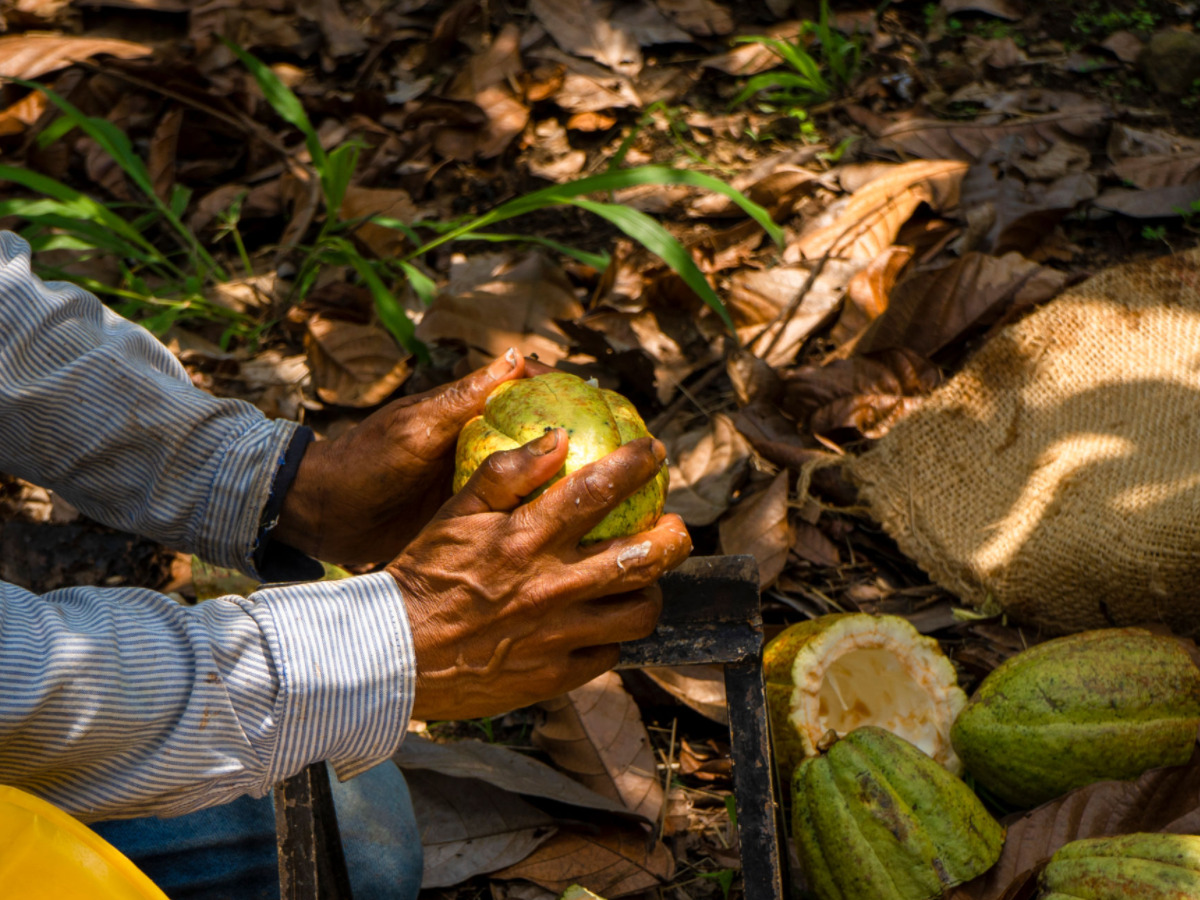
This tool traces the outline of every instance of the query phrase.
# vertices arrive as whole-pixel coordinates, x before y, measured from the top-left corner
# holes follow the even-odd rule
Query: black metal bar
[[[274,794],[281,900],[351,900],[352,896],[325,762],[317,762],[275,786]]]
[[[778,806],[767,716],[765,691],[760,657],[725,665],[725,678],[731,740],[732,773],[737,812],[745,900],[784,900]]]

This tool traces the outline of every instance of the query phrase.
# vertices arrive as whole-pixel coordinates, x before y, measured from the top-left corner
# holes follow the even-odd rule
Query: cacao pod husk
[[[1014,807],[1029,808],[1095,781],[1132,779],[1149,769],[1186,763],[1192,753],[1200,720],[1200,671],[1176,639],[1134,628],[1084,632],[1039,644],[1005,661],[984,679],[951,729],[951,739],[968,772],[990,793]]]
[[[824,755],[807,759],[796,768],[792,784],[793,837],[809,885],[821,900],[928,900],[942,896],[946,889],[979,876],[994,864],[1001,851],[1004,833],[969,787],[910,743],[881,728],[868,725],[837,741]]]
[[[1055,853],[1039,877],[1040,900],[1195,900],[1200,897],[1200,836],[1179,834],[1140,833],[1127,835],[1082,839],[1066,844]]]
[[[532,377],[503,382],[488,396],[484,413],[468,421],[460,433],[457,444],[453,488],[457,493],[491,452],[514,449],[543,435],[548,430],[560,427],[568,431],[568,455],[562,471],[530,497],[539,495],[548,485],[636,439],[651,436],[632,402],[617,392],[601,388],[566,372],[552,372]],[[650,528],[661,516],[668,486],[669,473],[665,464],[652,480],[624,500],[583,538],[582,543],[588,544],[614,537],[628,536]]]

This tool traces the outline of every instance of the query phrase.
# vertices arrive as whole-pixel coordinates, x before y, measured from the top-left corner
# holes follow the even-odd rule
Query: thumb
[[[450,384],[428,397],[423,405],[421,418],[426,422],[433,422],[435,429],[453,437],[469,419],[483,412],[487,397],[500,383],[524,376],[525,359],[513,348],[509,348],[506,352],[495,359],[492,363]]]
[[[560,471],[565,462],[569,440],[565,428],[556,428],[517,449],[493,453],[487,457],[459,492],[442,507],[441,516],[456,517],[491,512],[510,511]]]

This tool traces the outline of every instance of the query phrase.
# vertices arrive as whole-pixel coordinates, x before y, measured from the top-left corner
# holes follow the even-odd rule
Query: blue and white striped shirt
[[[415,685],[414,651],[404,605],[393,577],[376,573],[341,581],[263,588],[246,599],[230,596],[186,607],[148,589],[72,587],[40,595],[0,581],[0,782],[32,791],[86,821],[151,814],[173,815],[225,802],[243,793],[263,796],[275,783],[313,761],[327,759],[347,778],[392,755],[406,731]],[[0,232],[0,470],[53,489],[91,518],[253,574],[252,552],[279,458],[295,432],[295,423],[269,420],[247,402],[213,397],[195,388],[173,355],[146,331],[114,314],[89,293],[71,284],[43,283],[30,272],[30,246],[12,233]]]

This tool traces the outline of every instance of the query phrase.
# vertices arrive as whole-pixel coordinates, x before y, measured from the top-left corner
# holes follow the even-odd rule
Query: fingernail
[[[496,359],[488,368],[488,373],[494,378],[499,378],[512,371],[515,367],[517,363],[517,352],[515,348],[510,347],[504,354]]]
[[[545,455],[553,451],[557,446],[559,439],[559,429],[551,429],[542,436],[534,440],[529,446],[529,450],[532,455],[538,456]]]
[[[656,439],[652,441],[651,449],[657,463],[662,464],[666,459],[667,454],[664,444],[660,441]]]

